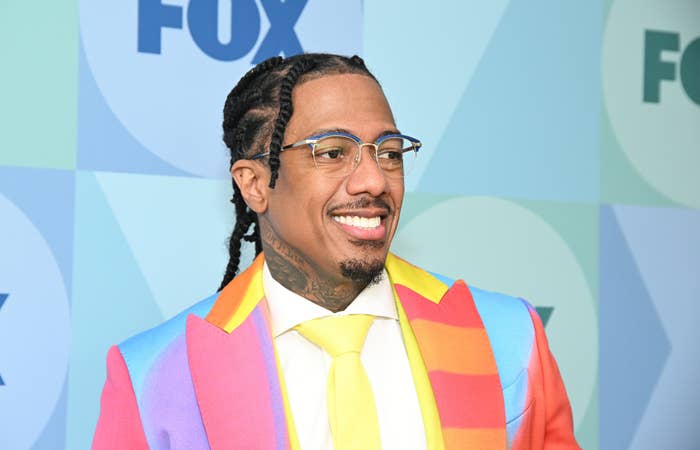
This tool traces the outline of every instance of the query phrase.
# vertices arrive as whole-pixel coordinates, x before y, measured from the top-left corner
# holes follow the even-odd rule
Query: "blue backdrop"
[[[419,164],[406,181],[408,191],[393,251],[417,264],[485,288],[525,297],[538,307],[569,392],[579,441],[585,449],[696,449],[700,443],[698,427],[700,355],[693,347],[700,338],[695,322],[700,315],[700,29],[700,3],[694,0],[598,0],[583,2],[548,2],[541,0],[446,1],[276,0],[164,0],[30,2],[3,0],[0,6],[0,45],[3,57],[0,95],[0,449],[88,449],[98,414],[107,347],[172,315],[216,290],[226,264],[226,239],[233,225],[227,151],[220,139],[221,108],[228,91],[253,64],[272,55],[319,51],[361,55],[381,82],[401,129],[423,141]]]

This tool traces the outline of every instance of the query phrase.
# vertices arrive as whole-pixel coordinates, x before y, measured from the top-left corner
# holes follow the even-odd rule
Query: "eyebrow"
[[[309,136],[313,136],[326,133],[336,133],[338,132],[355,135],[352,131],[346,129],[340,128],[325,128],[321,129],[318,129],[312,132]],[[392,129],[390,130],[388,129],[381,132],[377,137],[377,139],[387,135],[396,134],[402,134],[396,129]]]

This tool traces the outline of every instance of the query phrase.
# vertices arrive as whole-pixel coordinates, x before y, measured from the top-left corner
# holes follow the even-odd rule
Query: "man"
[[[266,449],[289,448],[318,449],[577,449],[568,399],[537,315],[527,303],[503,295],[485,292],[422,270],[388,253],[397,226],[404,193],[403,177],[421,142],[399,132],[380,86],[359,57],[313,54],[267,60],[247,73],[229,95],[224,110],[224,140],[230,149],[236,223],[230,242],[230,259],[220,292],[156,328],[111,348],[94,449]],[[249,268],[237,276],[242,239],[254,242],[258,256]]]

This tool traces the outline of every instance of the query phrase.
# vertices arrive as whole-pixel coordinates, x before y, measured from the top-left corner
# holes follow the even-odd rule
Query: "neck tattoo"
[[[282,240],[267,226],[261,226],[262,247],[268,267],[274,279],[291,291],[331,311],[336,312],[344,310],[364,288],[351,280],[339,282],[324,275],[324,271],[321,270],[300,252]]]

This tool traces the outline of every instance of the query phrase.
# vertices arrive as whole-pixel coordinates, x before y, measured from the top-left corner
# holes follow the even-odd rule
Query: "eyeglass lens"
[[[360,145],[352,139],[342,136],[331,136],[319,140],[313,147],[314,162],[318,170],[322,171],[326,176],[345,176],[352,172],[358,164],[358,153],[360,149]],[[392,138],[382,141],[375,153],[374,147],[366,144],[372,157],[387,176],[394,178],[404,177],[410,170],[416,157],[416,152],[414,146],[409,140],[401,138]]]

